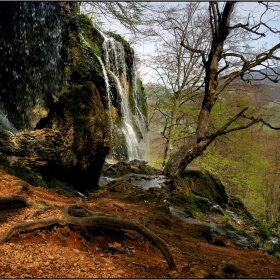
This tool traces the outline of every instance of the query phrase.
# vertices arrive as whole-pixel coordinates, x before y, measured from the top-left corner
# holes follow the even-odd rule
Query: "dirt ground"
[[[171,271],[160,251],[138,233],[131,231],[125,231],[99,227],[93,228],[83,228],[76,226],[58,226],[32,231],[12,237],[9,241],[0,246],[0,278],[280,278],[280,261],[268,254],[259,250],[251,250],[242,248],[229,244],[210,245],[207,241],[205,235],[207,228],[203,225],[189,224],[181,221],[167,213],[165,208],[157,202],[143,199],[136,203],[130,203],[123,200],[124,194],[120,192],[109,192],[105,187],[90,196],[88,201],[84,201],[78,197],[68,197],[57,194],[50,190],[32,186],[0,169],[0,196],[16,195],[24,197],[31,202],[36,202],[30,207],[20,209],[0,211],[0,236],[12,226],[21,222],[54,216],[60,217],[61,209],[69,204],[76,203],[86,206],[92,211],[102,212],[136,220],[148,228],[166,241],[180,272]],[[39,201],[45,201],[55,207],[46,211],[38,212],[42,207]],[[235,269],[230,268],[220,269],[224,261],[232,262]]]

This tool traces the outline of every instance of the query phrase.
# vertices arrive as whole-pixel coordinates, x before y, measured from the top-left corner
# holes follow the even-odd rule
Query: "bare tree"
[[[149,88],[152,102],[150,102],[154,113],[151,119],[160,118],[163,120],[161,135],[165,138],[165,143],[163,159],[163,166],[164,166],[174,146],[186,138],[190,132],[185,128],[190,128],[195,121],[186,112],[187,108],[189,109],[193,103],[197,101],[197,97],[202,95],[204,84],[203,75],[203,69],[200,64],[200,58],[197,54],[187,49],[180,43],[188,38],[197,48],[205,47],[206,49],[210,47],[208,32],[203,23],[205,23],[205,16],[199,14],[199,3],[181,3],[175,6],[169,7],[163,3],[159,8],[160,14],[151,20],[153,27],[152,33],[155,39],[158,51],[147,58],[146,67],[154,72],[157,82],[152,83]]]
[[[209,16],[208,26],[210,27],[211,43],[210,50],[196,46],[188,37],[181,41],[181,45],[190,52],[200,57],[204,71],[204,83],[205,81],[204,95],[197,121],[197,126],[195,135],[189,139],[188,143],[182,145],[176,153],[172,154],[164,169],[163,174],[171,176],[180,175],[189,163],[201,154],[216,137],[238,130],[247,128],[256,123],[261,122],[271,128],[275,128],[263,119],[252,116],[249,117],[244,114],[248,108],[244,108],[234,116],[227,121],[223,126],[210,133],[211,111],[221,93],[236,81],[240,80],[245,82],[249,82],[255,79],[255,73],[258,72],[265,78],[275,82],[279,82],[279,73],[274,70],[278,64],[280,59],[279,55],[280,43],[268,48],[264,46],[257,51],[251,51],[250,43],[264,37],[269,33],[278,34],[280,33],[278,29],[272,27],[271,20],[276,20],[279,16],[279,5],[276,3],[258,3],[264,7],[264,11],[256,18],[253,14],[249,14],[246,21],[240,22],[235,13],[237,6],[237,2],[209,2],[208,14]],[[245,122],[237,123],[240,118],[244,118]],[[275,15],[274,19],[271,15]]]

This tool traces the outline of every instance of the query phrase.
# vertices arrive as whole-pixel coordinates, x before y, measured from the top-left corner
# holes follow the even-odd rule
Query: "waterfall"
[[[103,38],[104,39],[103,44],[105,66],[100,57],[97,56],[102,69],[105,80],[108,99],[109,107],[113,106],[113,98],[114,98],[110,89],[110,81],[109,76],[112,77],[116,85],[121,110],[120,111],[122,122],[121,126],[118,132],[122,134],[124,138],[126,146],[128,160],[139,159],[143,159],[146,155],[147,129],[145,123],[145,119],[139,107],[140,100],[139,99],[139,91],[137,83],[137,77],[135,64],[133,58],[133,63],[131,69],[128,69],[126,60],[125,59],[125,50],[123,45],[112,37],[105,35],[101,28],[97,26],[97,29]],[[134,107],[134,111],[133,113],[129,105],[130,94],[133,99]],[[135,129],[136,125],[143,139],[139,142]],[[111,132],[111,139],[114,143],[114,136]],[[111,115],[109,120],[113,122]],[[129,70],[130,72],[131,78],[129,78]],[[115,124],[111,123],[112,128]],[[129,83],[129,79],[131,79],[131,83]]]
[[[121,105],[122,111],[123,125],[122,130],[125,137],[126,142],[128,151],[128,154],[129,160],[138,159],[142,157],[139,150],[139,145],[136,134],[133,128],[133,126],[131,120],[131,113],[129,109],[127,96],[125,96],[125,94],[121,85],[120,81],[116,75],[111,71],[110,72],[112,76],[113,76],[117,83],[118,89],[121,96]]]
[[[140,148],[143,152],[142,151],[142,156],[145,160],[146,159],[148,158],[149,148],[149,139],[147,131],[146,122],[145,118],[138,105],[140,103],[139,98],[140,95],[139,90],[137,83],[137,73],[135,63],[133,59],[133,68],[132,75],[133,73],[132,81],[133,95],[135,106],[135,113],[137,116],[135,120],[141,132],[142,138],[143,136],[143,140],[140,144]]]
[[[2,129],[10,131],[14,133],[18,132],[18,131],[14,126],[8,119],[7,116],[0,111],[0,129]]]

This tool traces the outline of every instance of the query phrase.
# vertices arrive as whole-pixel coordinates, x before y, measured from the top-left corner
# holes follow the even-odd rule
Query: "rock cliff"
[[[2,52],[0,59],[0,130],[2,137],[0,143],[1,161],[11,168],[20,168],[37,173],[45,180],[57,178],[70,183],[82,191],[96,187],[105,158],[110,150],[110,158],[117,160],[124,160],[142,157],[139,143],[145,141],[146,130],[146,103],[142,85],[136,74],[133,51],[126,41],[118,35],[105,32],[91,22],[88,17],[79,13],[79,3],[71,2],[1,2],[0,7],[0,48]]]

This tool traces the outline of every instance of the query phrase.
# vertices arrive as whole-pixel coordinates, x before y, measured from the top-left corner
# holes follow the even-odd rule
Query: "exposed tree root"
[[[57,217],[53,217],[51,218],[38,220],[34,221],[19,223],[15,225],[5,232],[0,238],[0,245],[1,245],[6,242],[12,237],[21,233],[22,233],[42,228],[45,228],[56,224],[65,225],[66,223],[64,220],[56,218]]]
[[[15,225],[5,232],[0,238],[0,245],[6,242],[13,236],[26,232],[34,230],[48,227],[54,225],[64,225],[68,224],[77,225],[85,227],[90,226],[104,226],[114,228],[136,231],[148,240],[159,249],[166,260],[170,268],[174,270],[178,271],[177,267],[165,241],[136,221],[127,219],[112,215],[106,214],[99,212],[94,213],[83,207],[75,204],[68,206],[62,210],[63,220],[55,217],[33,221],[21,223]]]
[[[89,211],[89,210],[77,205],[70,205],[63,209],[63,215],[66,221],[69,223],[82,226],[105,226],[122,229],[132,230],[137,232],[147,239],[161,251],[171,269],[178,271],[177,267],[165,241],[149,230],[147,228],[136,221],[123,218],[117,216],[100,213],[93,213]],[[74,216],[75,212],[81,213],[84,209],[87,217],[78,217]]]

